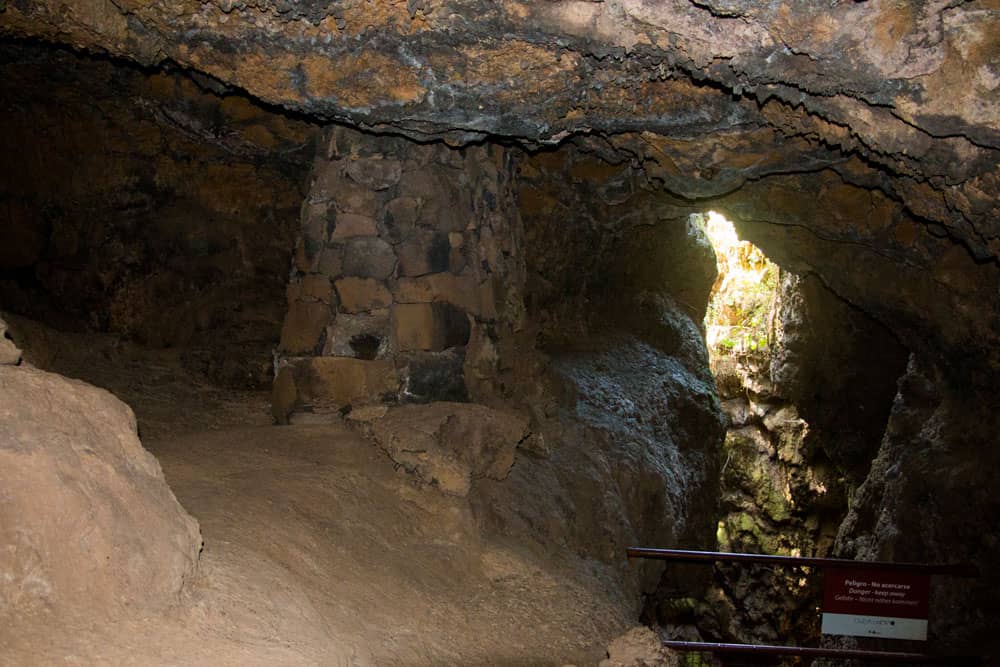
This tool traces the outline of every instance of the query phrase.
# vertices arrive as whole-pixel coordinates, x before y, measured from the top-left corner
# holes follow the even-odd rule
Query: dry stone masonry
[[[283,423],[294,410],[327,411],[386,401],[464,400],[492,391],[499,364],[495,349],[498,331],[511,329],[521,316],[522,253],[518,243],[519,218],[511,187],[511,154],[498,146],[468,147],[457,151],[441,144],[419,145],[399,138],[377,137],[338,127],[323,135],[302,217],[287,296],[288,308],[277,351],[274,397],[274,419]]]

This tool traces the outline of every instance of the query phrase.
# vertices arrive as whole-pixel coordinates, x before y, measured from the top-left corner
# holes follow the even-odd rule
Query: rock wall
[[[419,145],[404,139],[368,135],[341,127],[325,133],[321,142],[308,197],[302,208],[301,228],[288,289],[288,308],[278,349],[273,403],[275,420],[283,423],[295,411],[321,412],[378,402],[488,399],[489,395],[510,393],[500,378],[506,353],[496,348],[522,318],[523,257],[520,248],[520,225],[511,187],[511,157],[497,145],[454,150],[442,144]]]
[[[829,290],[887,327],[935,378],[944,400],[992,405],[1000,359],[997,189],[1000,184],[997,55],[1000,16],[990,2],[856,2],[742,3],[723,1],[493,3],[482,0],[343,2],[118,1],[68,4],[59,0],[0,1],[0,35],[44,40],[121,56],[152,67],[177,64],[214,85],[238,86],[259,99],[327,121],[348,122],[359,128],[469,144],[495,136],[537,148],[573,139],[644,170],[648,185],[668,193],[670,203],[697,201],[724,208],[770,256],[799,274],[814,273]],[[992,446],[989,432],[968,432],[977,443],[954,448],[956,465],[971,466]],[[501,374],[538,375],[545,363],[497,351]],[[934,525],[962,524],[962,508],[932,507]],[[534,340],[531,328],[514,329],[518,336],[495,335],[497,343]],[[931,489],[947,490],[947,480],[931,475],[925,479]],[[934,554],[933,540],[921,538],[927,558]],[[30,227],[27,236],[10,247],[32,247]],[[40,87],[36,81],[14,87],[15,92]],[[653,327],[668,342],[682,338]],[[483,386],[497,386],[489,369]],[[903,512],[889,498],[886,512]],[[555,231],[537,238],[568,238]],[[881,485],[877,467],[870,483]],[[959,431],[958,419],[944,430]]]
[[[859,488],[837,537],[835,555],[867,560],[969,563],[979,568],[980,578],[933,577],[929,634],[931,649],[960,654],[971,651],[987,657],[985,664],[995,664],[1000,648],[995,629],[1000,610],[995,594],[1000,582],[995,566],[1000,548],[994,529],[1000,507],[991,482],[999,463],[996,448],[983,445],[992,441],[1000,425],[1000,420],[989,399],[967,384],[953,385],[945,372],[913,355],[899,383],[888,425],[867,479]]]
[[[0,45],[0,93],[5,101],[0,111],[0,152],[13,158],[0,162],[0,301],[6,309],[65,329],[111,331],[151,346],[187,348],[186,363],[221,382],[235,386],[260,385],[270,380],[271,350],[278,337],[287,264],[302,196],[300,185],[309,165],[312,126],[272,112],[208,80],[169,72],[151,73],[102,59],[34,45],[6,43]]]
[[[563,524],[529,510],[497,510],[497,521],[507,528],[547,525],[556,544],[588,544],[591,552],[612,562],[620,559],[622,547],[633,544],[706,548],[714,545],[714,521],[717,498],[718,450],[724,429],[699,322],[715,273],[713,250],[698,229],[687,225],[689,203],[656,196],[647,189],[643,174],[628,163],[593,151],[588,145],[573,145],[524,157],[518,163],[518,192],[526,242],[526,330],[542,354],[519,394],[528,401],[535,438],[530,454],[539,460],[532,468],[515,466],[511,474],[554,489],[566,510]],[[651,562],[634,568],[645,576],[641,589],[653,599],[692,592],[705,582]],[[503,490],[496,487],[493,508],[502,507]]]

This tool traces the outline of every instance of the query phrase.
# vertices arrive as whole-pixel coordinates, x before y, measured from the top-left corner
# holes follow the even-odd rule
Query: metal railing
[[[853,569],[858,567],[935,575],[966,577],[979,577],[978,568],[971,564],[933,564],[908,562],[860,561],[845,559],[716,552],[638,547],[630,547],[626,550],[628,559],[637,558],[699,563],[713,563],[724,562],[771,565],[781,567],[809,567],[821,569]],[[911,664],[934,664],[956,666],[981,665],[981,656],[934,655],[925,653],[770,645],[677,641],[664,641],[662,645],[677,651],[693,651],[717,654],[741,654],[815,658],[830,658]]]

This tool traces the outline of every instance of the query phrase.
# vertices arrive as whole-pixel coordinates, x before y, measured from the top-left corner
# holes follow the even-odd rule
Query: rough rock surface
[[[1,316],[0,318],[0,365],[17,365],[21,362],[22,356],[21,351],[8,333],[8,328],[7,324]]]
[[[377,137],[338,127],[322,133],[307,199],[302,207],[301,223],[287,295],[289,304],[276,359],[279,376],[286,378],[276,385],[275,400],[283,403],[276,413],[279,423],[296,410],[320,411],[386,400],[413,402],[466,400],[498,391],[501,362],[493,355],[498,339],[513,329],[522,309],[523,255],[519,246],[519,219],[511,184],[511,153],[498,145],[454,150],[442,145],[420,145],[395,137]],[[387,380],[364,387],[360,380],[376,373]],[[321,368],[351,368],[353,373],[324,373]],[[289,401],[288,377],[294,385],[295,400]],[[339,386],[324,384],[325,377]]]
[[[426,483],[435,485],[446,493],[462,496],[467,495],[473,478],[505,479],[514,463],[516,447],[529,435],[527,419],[516,413],[491,409],[484,406],[453,403],[432,403],[427,405],[411,405],[394,408],[371,425],[371,432],[378,444],[396,463],[413,472]]]
[[[1000,640],[987,629],[1000,614],[995,592],[1000,581],[996,568],[997,534],[987,527],[995,525],[1000,508],[991,480],[999,464],[996,448],[982,446],[1000,429],[994,404],[965,385],[953,386],[942,372],[912,356],[900,383],[882,443],[868,476],[859,489],[837,537],[834,555],[865,560],[918,561],[971,564],[979,568],[980,579],[936,577],[930,612],[929,640],[942,650],[957,652],[975,645],[993,664],[1000,653]]]
[[[139,443],[133,411],[106,391],[26,366],[0,366],[0,615],[6,624],[14,617],[31,617],[43,612],[91,614],[95,618],[113,616],[127,609],[134,613],[177,603],[182,588],[195,572],[201,541],[198,523],[184,511],[165,482],[159,463]]]
[[[653,630],[644,626],[630,629],[627,633],[615,639],[608,647],[608,657],[599,663],[599,667],[678,667],[681,663],[677,654],[663,646],[661,640]]]
[[[187,364],[228,386],[266,385],[271,375],[271,352],[280,331],[288,262],[301,200],[300,184],[309,170],[313,125],[273,113],[241,95],[223,94],[202,87],[203,80],[173,70],[151,74],[100,59],[34,45],[0,44],[0,98],[17,101],[0,107],[0,153],[11,158],[0,161],[0,301],[5,309],[70,330],[110,331],[154,347],[185,347]]]
[[[5,35],[45,39],[133,59],[148,66],[169,61],[199,73],[213,86],[235,86],[271,104],[368,129],[447,137],[454,144],[496,136],[553,143],[570,136],[624,133],[591,141],[641,165],[653,186],[689,198],[720,197],[733,218],[741,218],[770,255],[797,272],[816,271],[835,292],[895,328],[905,344],[985,383],[989,379],[960,358],[983,358],[1000,368],[1000,336],[990,323],[1000,315],[994,294],[1000,233],[995,194],[1000,183],[997,56],[1000,13],[992,2],[823,2],[779,3],[695,2],[691,0],[523,3],[518,1],[452,0],[353,2],[142,2],[92,3],[65,11],[60,0],[5,2],[0,10],[0,30]]]
[[[992,406],[1000,373],[1000,217],[997,206],[1000,177],[999,63],[1000,10],[994,1],[738,2],[727,0],[636,0],[525,2],[514,0],[323,1],[137,0],[73,3],[56,0],[0,0],[0,35],[60,43],[152,66],[174,65],[222,95],[238,90],[288,111],[377,132],[438,139],[480,151],[514,154],[511,142],[534,148],[563,141],[628,174],[584,166],[561,192],[521,188],[520,212],[544,211],[526,222],[525,292],[512,272],[498,286],[514,286],[512,298],[484,299],[435,276],[463,259],[451,242],[470,206],[438,207],[433,225],[396,246],[395,275],[383,244],[363,239],[381,219],[362,212],[323,237],[323,244],[349,246],[371,260],[360,264],[336,252],[298,253],[302,274],[344,275],[332,291],[304,289],[293,319],[302,335],[288,341],[307,358],[351,349],[361,356],[388,352],[368,337],[324,348],[333,308],[350,315],[379,310],[393,302],[435,304],[450,289],[459,308],[482,302],[511,306],[500,330],[471,324],[461,383],[474,401],[520,398],[540,425],[559,411],[545,385],[546,359],[530,352],[585,337],[590,314],[638,291],[645,279],[666,275],[660,239],[684,237],[682,220],[692,207],[721,207],[749,238],[788,270],[813,275],[835,295],[883,325],[909,351],[940,397],[940,410],[898,410],[882,448],[898,433],[914,433],[926,442],[906,464],[904,485],[889,464],[872,468],[849,529],[878,535],[873,545],[904,544],[907,558],[938,558],[942,535],[971,530],[980,509],[991,506],[981,459],[993,452]],[[400,329],[413,350],[400,362],[426,371],[421,396],[459,399],[456,373],[459,346],[435,352],[450,339],[425,323],[448,313],[423,306],[409,310]],[[342,201],[363,205],[387,193],[398,175],[389,161],[376,165],[365,158],[342,173],[368,194]],[[635,311],[627,298],[624,307],[601,314],[671,354],[679,338]],[[910,523],[900,539],[873,529],[874,516],[904,517],[906,504],[925,504],[928,529]],[[980,586],[982,617],[970,615],[965,631],[973,644],[991,641],[998,615]],[[1000,547],[977,534],[968,541],[969,558],[996,562]],[[45,244],[35,225],[0,253],[22,254]],[[964,479],[972,486],[976,511],[942,500]],[[649,197],[637,221],[613,206],[632,191]],[[410,220],[420,208],[412,194],[389,207],[394,220]],[[559,459],[561,446],[533,425],[549,442],[536,439],[525,450]],[[599,216],[565,203],[590,188]],[[451,189],[457,203],[490,201],[465,185]],[[519,244],[519,229],[508,229],[491,240],[495,248]],[[296,382],[283,395],[282,414],[302,401]],[[25,217],[21,201],[7,197],[7,219]],[[697,304],[674,291],[679,308],[698,318]],[[15,258],[5,278],[23,278],[24,258]],[[353,327],[334,327],[335,334],[355,336]],[[531,226],[541,218],[567,224]],[[396,279],[395,294],[380,283]]]
[[[710,353],[728,426],[720,491],[719,549],[726,551],[829,557],[839,527],[847,513],[849,496],[867,473],[884,431],[898,376],[904,371],[905,351],[883,327],[834,296],[812,274],[801,278],[780,270],[744,241],[723,252],[709,320]],[[662,619],[672,624],[691,623],[693,611],[704,638],[718,641],[815,644],[819,636],[819,618],[815,611],[820,602],[821,578],[800,569],[716,565],[715,586],[705,601],[691,600],[685,605],[667,600],[661,608]]]

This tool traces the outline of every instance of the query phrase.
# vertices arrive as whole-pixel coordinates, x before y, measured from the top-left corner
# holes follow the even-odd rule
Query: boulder
[[[166,483],[158,461],[143,448],[137,436],[135,417],[129,407],[104,390],[27,366],[0,366],[0,626],[5,616],[22,616],[43,610],[85,614],[88,618],[167,606],[176,600],[184,584],[194,573],[202,543],[198,523],[182,508]]]
[[[377,235],[377,228],[376,221],[369,216],[349,213],[339,213],[336,217],[335,226],[330,237],[330,241],[340,241],[356,237],[369,237]]]
[[[20,363],[22,356],[21,350],[16,345],[8,333],[6,322],[0,317],[0,365],[16,365]]]
[[[354,406],[380,402],[396,396],[399,386],[396,370],[391,360],[380,359],[370,360],[342,357],[296,358],[289,361],[298,401],[315,409],[338,408],[350,405]]]
[[[505,479],[513,465],[517,445],[529,435],[527,418],[515,412],[492,409],[481,405],[440,402],[423,405],[407,405],[390,409],[386,416],[372,423],[372,434],[380,446],[394,461],[426,483],[435,485],[448,495],[467,496],[474,478]]]
[[[598,667],[677,667],[680,663],[676,653],[664,647],[655,633],[648,627],[640,626],[631,629],[626,633],[612,641],[608,649],[608,658],[602,661]]]
[[[392,275],[396,267],[397,259],[392,247],[384,240],[372,237],[359,237],[349,239],[346,243],[343,264],[344,275],[360,278],[373,278],[377,280],[385,280]]]
[[[377,309],[369,312],[354,314],[340,313],[327,329],[326,341],[323,350],[323,356],[354,357],[364,359],[372,359],[384,357],[389,350],[389,324],[390,320],[389,309]]]

